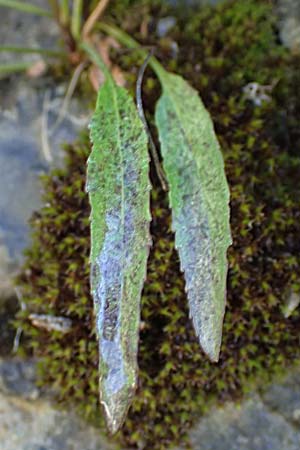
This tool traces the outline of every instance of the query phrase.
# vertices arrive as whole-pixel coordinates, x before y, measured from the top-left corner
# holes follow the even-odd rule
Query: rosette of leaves
[[[90,128],[93,148],[88,161],[87,184],[91,207],[91,289],[94,305],[99,346],[100,397],[105,410],[108,426],[111,432],[116,432],[124,421],[136,387],[138,338],[141,294],[146,274],[146,268],[150,239],[149,191],[150,187],[145,125],[139,116],[128,93],[116,85],[105,67],[106,81],[99,91],[95,113]],[[172,227],[175,233],[175,242],[185,280],[191,318],[202,348],[212,361],[218,361],[220,348],[226,297],[227,249],[231,242],[229,219],[229,191],[224,171],[224,164],[211,119],[196,91],[182,77],[167,72],[156,59],[152,58],[150,62],[163,88],[163,93],[157,105],[155,120],[159,133],[164,170],[169,189],[169,201],[172,212]],[[130,38],[117,30],[105,28],[126,42]],[[93,52],[86,44],[84,47],[93,58]]]

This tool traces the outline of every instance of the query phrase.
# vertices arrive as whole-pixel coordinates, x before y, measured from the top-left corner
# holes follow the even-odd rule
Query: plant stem
[[[7,7],[27,13],[35,14],[38,15],[43,16],[52,17],[52,15],[50,11],[48,11],[24,1],[6,0],[0,0],[0,6],[4,6]]]
[[[25,71],[31,67],[32,67],[32,63],[25,62],[23,63],[13,63],[0,65],[0,77],[4,75],[9,75],[14,73],[21,72]]]
[[[93,62],[96,66],[97,65],[104,74],[107,80],[109,80],[113,81],[113,79],[111,74],[108,68],[100,55],[95,49],[94,47],[90,45],[86,42],[85,42],[81,44],[81,47]]]
[[[60,21],[62,25],[67,26],[69,22],[70,11],[69,10],[69,0],[62,0],[62,3],[60,9]]]
[[[58,22],[59,18],[59,7],[58,0],[48,0],[48,4],[49,3],[52,10],[53,16]]]
[[[71,99],[73,95],[81,75],[87,64],[87,62],[83,60],[76,68],[73,74],[70,82],[64,99],[62,104],[56,121],[53,126],[50,130],[50,134],[52,135],[65,118],[68,108]]]
[[[145,69],[148,63],[161,81],[165,75],[165,70],[158,60],[139,46],[141,45],[127,34],[118,28],[101,22],[99,25],[101,29],[124,45],[129,48],[135,49],[143,56],[145,60],[139,72],[136,89],[137,106],[140,117],[143,123],[148,136],[152,158],[156,169],[157,174],[163,190],[167,192],[167,181],[160,163],[159,157],[149,128],[143,110],[141,90],[142,90],[142,81]]]
[[[86,21],[83,27],[82,34],[84,39],[86,39],[92,30],[95,24],[103,13],[108,5],[110,0],[100,0],[97,6],[96,7],[92,12]]]
[[[99,25],[99,28],[108,34],[116,39],[122,44],[129,48],[137,50],[145,60],[147,57],[147,52],[141,48],[140,44],[132,38],[126,33],[120,29],[114,26],[106,24],[101,22]],[[149,64],[156,74],[160,80],[165,76],[165,70],[158,60],[153,56],[149,60]]]
[[[141,120],[143,124],[148,137],[150,149],[151,154],[156,171],[159,180],[164,191],[167,191],[167,181],[165,175],[161,166],[157,150],[149,127],[145,115],[143,106],[142,95],[142,84],[145,71],[150,59],[152,56],[152,52],[150,52],[144,62],[139,71],[136,86],[136,99],[138,112]]]
[[[58,50],[45,49],[41,48],[30,48],[24,47],[4,46],[0,46],[0,52],[22,53],[25,54],[40,54],[51,57],[60,57],[65,56],[65,53]]]
[[[73,37],[77,40],[79,40],[80,36],[81,26],[82,15],[83,7],[83,0],[74,0],[73,3],[73,7],[71,23],[71,30]]]

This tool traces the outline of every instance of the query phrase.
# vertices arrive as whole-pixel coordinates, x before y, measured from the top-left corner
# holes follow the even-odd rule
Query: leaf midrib
[[[194,154],[193,147],[189,140],[187,135],[182,126],[181,121],[180,119],[181,115],[176,105],[177,102],[174,100],[172,95],[171,88],[169,91],[168,86],[164,85],[165,95],[167,92],[167,97],[165,98],[169,98],[171,101],[176,114],[177,122],[178,122],[180,131],[187,146],[190,150],[193,160],[195,163],[197,167],[199,174],[201,173],[197,159]],[[204,210],[204,214],[208,205],[209,210],[211,210],[209,202],[207,200],[207,196],[205,192],[205,189],[201,190],[205,205]],[[211,228],[209,225],[209,232]],[[209,223],[209,218],[208,221]],[[211,234],[210,237],[211,239]]]
[[[124,201],[125,197],[124,178],[124,160],[122,152],[121,137],[120,131],[121,121],[118,106],[118,100],[117,91],[118,87],[113,82],[113,96],[115,109],[116,113],[117,123],[117,135],[118,151],[120,159],[121,175],[121,225],[122,247],[122,254],[121,258],[122,262],[122,268],[124,268],[124,236],[125,224]],[[124,288],[123,273],[121,279],[121,301],[119,313],[118,324],[118,335],[120,332],[120,327],[119,327],[121,319],[122,304],[123,298]]]

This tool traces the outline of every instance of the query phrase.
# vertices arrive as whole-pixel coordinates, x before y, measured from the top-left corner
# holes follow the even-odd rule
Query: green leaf
[[[26,1],[5,0],[4,0],[0,0],[0,6],[3,6],[11,8],[22,12],[29,13],[42,16],[52,17],[52,16],[51,12],[29,3]]]
[[[175,243],[179,253],[181,268],[185,275],[186,287],[191,315],[201,346],[212,361],[218,361],[222,335],[222,327],[226,301],[227,249],[231,242],[229,219],[229,191],[224,171],[224,165],[222,156],[210,116],[200,99],[197,92],[184,80],[179,76],[168,73],[155,60],[153,66],[160,79],[163,89],[163,94],[157,105],[155,121],[159,132],[164,168],[169,186],[169,198],[172,211],[172,226],[175,233]]]
[[[140,314],[141,293],[146,275],[146,266],[150,243],[149,226],[150,222],[149,201],[150,184],[149,179],[149,160],[146,134],[139,118],[133,101],[126,90],[115,85],[111,77],[106,74],[107,80],[99,91],[96,109],[92,122],[90,131],[93,148],[88,160],[87,183],[91,207],[91,286],[95,309],[97,333],[99,340],[100,364],[99,362],[101,400],[104,406],[107,418],[107,422],[111,432],[116,432],[123,423],[135,391],[137,375],[137,355]]]

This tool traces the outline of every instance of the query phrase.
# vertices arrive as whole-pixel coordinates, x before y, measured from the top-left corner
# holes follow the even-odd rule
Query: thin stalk
[[[32,67],[32,63],[25,62],[23,63],[18,63],[4,64],[0,65],[0,77],[4,75],[8,75],[19,72],[23,72]]]
[[[136,89],[137,106],[140,117],[144,125],[144,127],[148,135],[151,154],[159,180],[164,191],[167,191],[167,181],[160,163],[159,157],[146,120],[143,109],[141,92],[142,90],[142,83],[144,72],[148,63],[156,74],[159,79],[162,80],[166,73],[163,67],[155,57],[148,53],[139,46],[141,45],[124,32],[118,28],[104,23],[99,24],[101,30],[105,31],[108,35],[113,37],[126,47],[137,50],[145,60],[139,72]]]
[[[83,27],[82,34],[84,39],[86,39],[89,35],[93,28],[95,24],[99,19],[104,12],[109,3],[110,0],[100,0],[97,5],[96,7],[92,12],[86,21]]]
[[[106,79],[109,80],[113,81],[112,75],[111,74],[108,68],[100,55],[95,49],[95,48],[86,42],[85,42],[81,44],[81,47],[89,57],[94,64],[100,68],[100,69],[104,74]]]
[[[69,23],[70,12],[69,7],[69,0],[62,0],[61,4],[60,13],[60,21],[62,25],[67,26]]]
[[[138,112],[141,120],[143,124],[148,137],[151,155],[156,171],[158,177],[161,184],[163,190],[167,192],[167,181],[165,175],[161,166],[158,153],[154,142],[152,136],[151,132],[146,119],[143,106],[142,95],[142,84],[145,71],[148,64],[152,55],[152,50],[147,56],[144,62],[139,71],[136,86],[136,99]]]
[[[73,37],[77,40],[79,40],[80,36],[81,28],[81,24],[83,8],[83,0],[74,0],[73,3],[73,8],[71,22],[71,29]]]
[[[58,0],[48,0],[48,2],[52,10],[53,16],[57,21],[59,20],[59,16],[60,12]]]
[[[145,60],[147,57],[147,52],[141,48],[139,43],[132,38],[126,33],[120,29],[114,26],[101,22],[99,24],[99,28],[110,36],[114,37],[117,40],[122,44],[128,48],[134,49],[138,51]],[[149,64],[160,80],[163,76],[164,78],[165,70],[158,60],[153,56],[149,59]]]
[[[51,129],[50,132],[51,135],[55,132],[59,125],[61,124],[65,117],[69,106],[70,101],[73,95],[81,75],[86,66],[87,62],[85,61],[79,64],[76,68],[73,74],[70,82],[64,99],[60,109],[58,117],[55,123]]]
[[[71,52],[75,50],[76,47],[75,40],[73,37],[69,26],[70,16],[69,0],[48,0],[51,6],[53,13],[53,15],[60,29],[66,45]]]
[[[23,54],[39,54],[51,57],[60,57],[65,56],[65,53],[61,51],[57,50],[46,49],[40,48],[17,47],[12,46],[0,46],[0,52],[20,53]]]
[[[7,7],[27,13],[35,14],[36,15],[43,16],[52,17],[52,13],[51,12],[31,4],[26,1],[4,0],[0,0],[0,6],[4,6]]]

